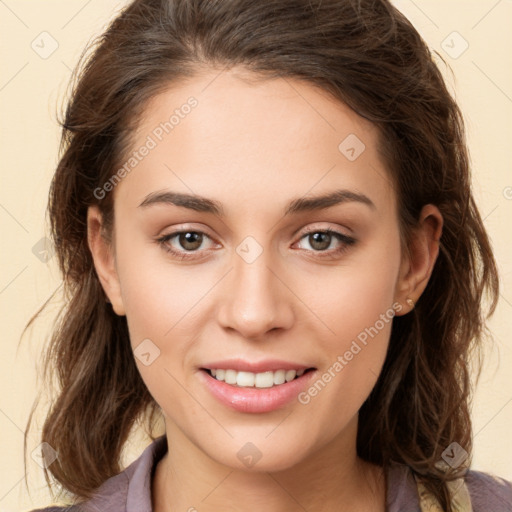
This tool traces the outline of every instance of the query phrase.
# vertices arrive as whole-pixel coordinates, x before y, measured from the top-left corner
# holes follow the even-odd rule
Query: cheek
[[[304,281],[303,296],[307,297],[312,310],[319,312],[319,317],[329,328],[334,337],[345,340],[352,339],[365,329],[375,324],[385,312],[390,309],[395,301],[395,290],[400,264],[400,242],[398,232],[390,230],[381,236],[373,238],[362,247],[347,256],[339,266],[333,267],[327,272],[320,273],[315,279]]]
[[[182,379],[184,369],[189,363],[189,350],[197,336],[196,325],[194,321],[195,306],[211,285],[192,273],[192,267],[174,267],[165,260],[165,252],[152,244],[146,242],[130,244],[130,251],[120,238],[117,266],[131,343],[139,372],[152,396],[165,410],[172,410],[179,414],[187,415],[182,407],[189,402],[190,398],[179,383]]]
[[[164,250],[152,242],[130,239],[130,251],[126,243],[119,235],[117,266],[129,332],[130,342],[134,352],[135,360],[142,378],[153,397],[164,409],[177,411],[191,400],[181,385],[183,380],[191,377],[190,368],[197,363],[195,346],[204,336],[206,325],[212,317],[212,291],[219,279],[219,273],[209,266],[178,265],[169,261]],[[139,355],[150,353],[150,364],[146,366],[144,358]]]
[[[313,329],[324,334],[316,337],[321,346],[321,350],[326,356],[316,384],[304,397],[304,402],[329,403],[339,412],[334,430],[347,418],[356,413],[366,399],[376,383],[386,356],[393,319],[397,310],[394,295],[400,262],[400,249],[398,233],[389,233],[384,237],[374,241],[340,266],[309,290],[309,297],[314,305],[314,310],[319,312],[319,320],[314,323]],[[322,399],[318,400],[314,397],[321,395]]]
[[[193,309],[194,305],[208,289],[208,282],[199,277],[199,272],[191,266],[182,266],[172,265],[166,258],[166,253],[157,243],[143,239],[142,235],[127,237],[120,231],[117,241],[117,269],[121,286],[121,292],[131,336],[132,345],[137,345],[144,338],[165,339],[170,331],[174,332],[184,316]]]

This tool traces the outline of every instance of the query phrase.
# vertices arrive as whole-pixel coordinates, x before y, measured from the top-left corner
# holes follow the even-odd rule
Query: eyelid
[[[208,228],[201,226],[197,227],[189,225],[184,223],[176,225],[171,228],[162,230],[162,234],[157,235],[156,239],[164,237],[177,235],[186,232],[193,232],[202,234],[215,241],[215,237],[210,233]]]
[[[186,233],[196,233],[201,235],[212,243],[212,245],[220,245],[216,241],[214,237],[207,232],[202,229],[191,228],[185,227],[177,227],[173,229],[168,233],[165,233],[156,237],[156,241],[160,241],[164,240],[167,241],[171,240],[180,235]],[[204,249],[200,251],[181,251],[186,253],[193,254],[194,252],[198,253],[207,251]]]
[[[301,238],[306,235],[309,234],[319,232],[328,232],[338,234],[343,236],[347,238],[351,238],[351,236],[340,231],[341,228],[334,228],[330,226],[325,227],[314,225],[313,226],[309,226],[305,228],[302,232]],[[353,231],[348,228],[345,228],[351,231]]]

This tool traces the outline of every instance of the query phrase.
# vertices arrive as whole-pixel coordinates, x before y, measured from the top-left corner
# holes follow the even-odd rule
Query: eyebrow
[[[339,204],[353,202],[357,202],[366,205],[376,211],[376,207],[369,197],[363,194],[344,189],[339,189],[327,194],[309,197],[302,197],[291,200],[287,205],[285,209],[285,215],[303,212],[317,211],[329,208]],[[157,191],[146,196],[139,206],[144,208],[156,204],[173,205],[190,209],[196,211],[210,213],[220,216],[224,216],[224,211],[221,203],[215,200],[192,194],[181,193],[170,191]]]

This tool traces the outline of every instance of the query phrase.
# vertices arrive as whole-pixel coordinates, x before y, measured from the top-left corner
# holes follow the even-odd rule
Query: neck
[[[213,512],[227,512],[243,510],[247,512],[288,512],[292,511],[324,512],[329,511],[374,512],[385,511],[386,483],[382,469],[357,458],[355,447],[355,436],[357,432],[357,417],[344,433],[298,463],[290,467],[276,471],[255,471],[257,464],[251,470],[243,470],[218,463],[197,447],[178,428],[165,425],[169,450],[157,466],[152,488],[153,508],[154,512],[196,511]]]

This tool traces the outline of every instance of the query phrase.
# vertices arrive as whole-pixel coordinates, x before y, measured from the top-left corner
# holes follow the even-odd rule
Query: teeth
[[[275,385],[279,385],[284,383],[286,380],[286,371],[284,370],[280,370],[276,371],[273,377],[273,382]]]
[[[256,373],[242,371],[238,372],[232,369],[212,369],[208,371],[218,380],[224,381],[228,384],[245,387],[268,388],[291,381],[303,375],[306,370],[281,370]]]
[[[227,369],[229,370],[225,370],[225,374],[224,381],[228,384],[236,384],[237,380],[237,373],[235,370]]]
[[[288,370],[287,372],[286,370],[285,378],[286,382],[289,382],[295,378],[297,372],[294,370]]]
[[[256,379],[255,373],[239,371],[241,372],[235,372],[236,374],[236,379],[235,383],[239,386],[244,387],[253,387],[255,383]],[[261,374],[259,375],[263,375],[265,374]]]

